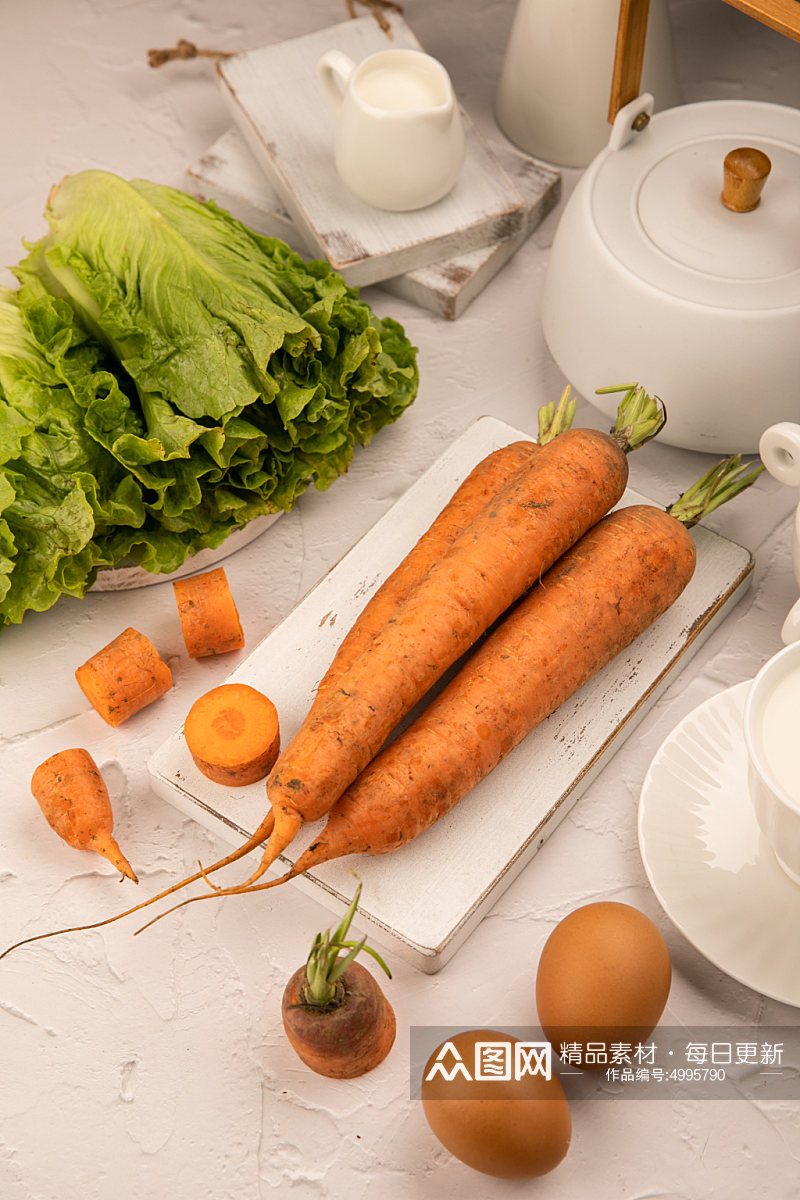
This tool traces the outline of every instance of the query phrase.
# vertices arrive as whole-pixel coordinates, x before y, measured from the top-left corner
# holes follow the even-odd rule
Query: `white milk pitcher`
[[[406,49],[385,50],[369,56],[356,65],[346,54],[334,48],[323,55],[318,64],[318,74],[329,103],[339,118],[335,144],[335,163],[341,179],[356,196],[379,209],[401,212],[422,208],[437,202],[451,190],[460,175],[465,155],[465,137],[461,116],[449,76],[440,62],[423,52]]]
[[[763,434],[759,443],[760,456],[769,473],[779,482],[800,489],[800,425],[792,422],[780,422],[768,428]],[[782,639],[787,645],[800,639],[800,599],[791,608],[782,628]],[[793,569],[797,583],[800,589],[800,503],[798,503],[793,529],[792,552]]]

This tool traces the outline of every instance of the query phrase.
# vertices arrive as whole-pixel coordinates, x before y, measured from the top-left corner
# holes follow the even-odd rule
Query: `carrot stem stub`
[[[98,714],[110,725],[116,727],[170,690],[173,682],[170,670],[148,638],[130,626],[75,671],[76,681]]]
[[[68,844],[76,849],[94,851],[106,858],[125,876],[135,882],[139,881],[113,836],[113,814],[106,785],[94,760],[84,748],[61,750],[36,767],[31,782],[31,790],[51,828]]]
[[[278,756],[280,745],[279,719],[274,704],[262,693],[246,684],[233,683],[221,685],[204,694],[192,705],[184,724],[184,736],[195,765],[202,774],[216,783],[237,787],[256,782],[266,777]]]
[[[186,649],[191,658],[200,658],[230,652],[244,647],[245,639],[237,610],[224,569],[219,567],[199,575],[174,581],[173,587]]]

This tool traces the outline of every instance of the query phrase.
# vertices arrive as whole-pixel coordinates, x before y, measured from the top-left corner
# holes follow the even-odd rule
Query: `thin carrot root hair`
[[[269,837],[273,823],[273,815],[271,811],[255,832],[239,847],[226,856],[207,867],[200,866],[197,872],[177,882],[161,892],[119,913],[95,922],[53,930],[21,939],[0,952],[0,960],[15,950],[29,944],[64,934],[89,931],[107,926],[144,909],[169,897],[185,887],[202,879],[214,890],[197,898],[210,898],[220,895],[227,894],[226,889],[221,889],[208,878],[210,874],[238,861],[249,852],[258,848]]]

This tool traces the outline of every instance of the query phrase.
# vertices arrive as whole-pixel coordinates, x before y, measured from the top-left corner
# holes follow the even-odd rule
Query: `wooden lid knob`
[[[768,156],[760,150],[750,147],[740,147],[729,152],[724,159],[724,182],[721,197],[723,204],[731,210],[737,212],[750,212],[759,205],[763,187],[772,165]]]

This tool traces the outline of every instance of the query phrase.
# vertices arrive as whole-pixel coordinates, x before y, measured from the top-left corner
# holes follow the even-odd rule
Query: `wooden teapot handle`
[[[609,123],[613,123],[619,110],[639,96],[646,39],[649,10],[649,0],[621,0],[608,116]]]
[[[639,95],[649,12],[649,0],[621,0],[608,117],[612,125],[619,110]],[[796,0],[726,0],[727,3],[780,33],[800,43],[800,3]]]

